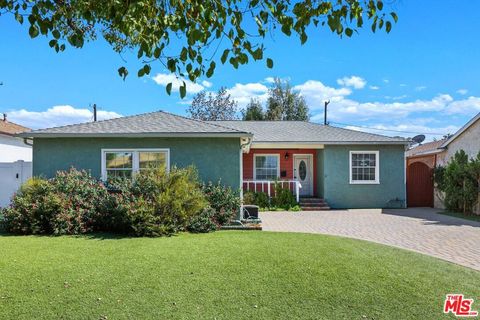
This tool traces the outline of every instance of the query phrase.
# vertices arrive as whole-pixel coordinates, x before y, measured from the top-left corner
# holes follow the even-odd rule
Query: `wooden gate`
[[[433,170],[429,166],[422,162],[414,162],[408,166],[407,177],[407,203],[408,207],[433,207],[434,203],[433,188]]]

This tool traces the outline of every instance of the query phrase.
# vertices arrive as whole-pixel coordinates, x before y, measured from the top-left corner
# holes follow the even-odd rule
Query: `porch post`
[[[242,147],[240,147],[239,154],[239,162],[240,180],[239,178],[240,184],[240,198],[241,202],[238,215],[238,220],[240,220],[242,219],[243,207],[243,156]]]
[[[296,200],[298,204],[299,201],[299,182],[297,181],[295,181],[295,186]]]

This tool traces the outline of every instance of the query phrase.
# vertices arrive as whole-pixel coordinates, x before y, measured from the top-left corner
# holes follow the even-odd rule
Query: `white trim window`
[[[379,151],[350,151],[350,184],[379,184],[380,179],[379,174]]]
[[[102,179],[106,180],[114,178],[130,178],[137,172],[144,170],[149,170],[164,167],[168,171],[170,166],[169,149],[102,149]]]
[[[280,174],[280,156],[277,154],[254,154],[254,180],[275,180],[279,178]]]

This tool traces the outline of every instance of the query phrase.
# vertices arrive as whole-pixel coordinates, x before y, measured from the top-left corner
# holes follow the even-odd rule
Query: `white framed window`
[[[279,154],[254,154],[254,180],[274,180],[279,178],[280,174],[280,158]]]
[[[350,184],[380,184],[379,169],[379,151],[350,151]]]
[[[168,171],[170,167],[170,154],[169,149],[102,149],[102,165],[102,179],[106,180],[119,177],[131,178],[135,172],[142,170],[149,170],[164,167]]]

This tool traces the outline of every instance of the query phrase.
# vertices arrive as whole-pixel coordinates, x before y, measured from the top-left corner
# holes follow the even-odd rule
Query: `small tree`
[[[265,115],[261,104],[259,100],[257,99],[251,99],[250,103],[249,103],[244,111],[242,111],[243,115],[243,120],[253,120],[258,121],[265,120]]]
[[[233,120],[238,119],[237,110],[237,105],[236,101],[232,99],[226,88],[222,87],[214,96],[214,94],[203,91],[195,95],[191,104],[187,111],[190,115],[191,118],[205,121],[212,120]]]
[[[302,121],[309,121],[309,109],[303,97],[296,92],[294,92],[289,83],[276,78],[273,85],[269,91],[269,97],[267,101],[267,105],[266,120],[285,120],[289,121],[293,120]]]
[[[471,213],[478,200],[480,177],[480,152],[475,159],[471,159],[469,162],[468,155],[462,150],[456,152],[454,156],[445,168],[437,168],[435,175],[435,180],[437,183],[439,189],[445,193],[445,205],[448,210],[465,213]]]

